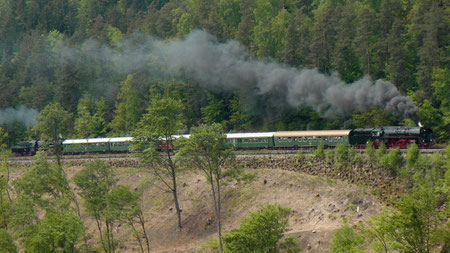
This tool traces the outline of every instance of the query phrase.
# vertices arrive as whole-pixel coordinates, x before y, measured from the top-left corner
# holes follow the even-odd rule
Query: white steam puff
[[[38,111],[35,110],[24,106],[20,106],[16,108],[10,108],[0,109],[0,124],[11,124],[17,122],[23,122],[26,126],[30,126],[35,125],[35,118],[39,115]]]

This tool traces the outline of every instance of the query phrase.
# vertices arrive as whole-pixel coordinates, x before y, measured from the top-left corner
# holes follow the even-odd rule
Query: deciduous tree
[[[71,129],[71,113],[70,113],[63,109],[59,103],[53,103],[48,105],[41,111],[39,115],[36,119],[37,125],[36,123],[35,129],[40,136],[41,136],[41,140],[47,140],[52,142],[54,146],[54,152],[56,156],[59,167],[62,163],[60,162],[62,150],[62,139],[67,137]]]
[[[193,128],[189,139],[185,139],[181,145],[179,152],[176,157],[178,157],[194,168],[200,169],[204,174],[211,187],[211,191],[217,222],[217,226],[220,252],[223,252],[222,233],[222,191],[221,187],[224,176],[223,172],[228,164],[229,167],[234,159],[234,155],[232,151],[232,147],[226,142],[226,138],[222,131],[222,126],[218,124],[213,124],[211,125],[201,125],[197,128]]]
[[[177,180],[177,171],[179,168],[178,162],[173,159],[174,153],[173,149],[175,141],[174,136],[182,126],[182,106],[181,102],[169,97],[160,98],[154,97],[147,109],[147,113],[142,118],[133,134],[135,139],[140,141],[135,143],[133,149],[139,151],[140,161],[158,176],[163,184],[172,192],[175,206],[178,218],[178,227],[180,230],[182,226],[181,217],[181,210],[178,199]]]

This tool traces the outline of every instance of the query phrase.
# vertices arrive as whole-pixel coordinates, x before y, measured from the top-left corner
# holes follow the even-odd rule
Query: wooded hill
[[[36,137],[33,131],[28,131],[24,119],[16,115],[35,115],[49,104],[57,102],[72,115],[69,134],[62,138],[129,135],[153,97],[169,96],[182,101],[184,105],[184,132],[201,122],[220,123],[228,131],[261,131],[315,129],[333,129],[400,124],[415,125],[419,121],[436,132],[436,137],[443,142],[449,139],[450,115],[450,74],[448,69],[449,49],[449,0],[224,0],[43,0],[0,0],[0,109],[0,125],[8,134],[8,142],[10,146],[19,140]],[[370,103],[343,109],[329,99],[344,97],[340,95],[324,97],[318,103],[306,101],[313,95],[290,90],[287,72],[297,76],[309,74],[326,81],[310,84],[315,87],[332,83],[376,82],[371,80],[383,79],[392,82],[399,91],[398,96],[407,96],[418,108],[417,112],[405,114],[387,108],[382,98],[380,104]],[[255,74],[237,81],[229,69],[237,62],[218,61],[217,52],[232,56],[247,67],[238,69],[244,77],[246,72]],[[263,81],[257,79],[263,71],[253,68],[262,65],[264,70],[274,69],[283,71],[266,73]],[[381,90],[380,94],[397,93],[387,84],[388,90]],[[201,51],[207,48],[217,51]]]

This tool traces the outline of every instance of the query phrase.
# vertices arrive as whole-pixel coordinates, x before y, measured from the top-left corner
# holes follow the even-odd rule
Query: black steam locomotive
[[[407,148],[408,144],[415,143],[421,148],[426,148],[431,147],[434,143],[432,137],[432,133],[431,129],[420,127],[398,126],[383,126],[385,127],[365,128],[359,128],[352,130],[349,134],[349,145],[355,146],[361,148],[365,147],[366,143],[370,141],[374,143],[375,147],[383,143],[385,144],[386,148]]]

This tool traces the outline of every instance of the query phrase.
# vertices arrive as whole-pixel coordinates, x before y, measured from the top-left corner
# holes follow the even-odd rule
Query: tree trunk
[[[218,196],[217,200],[217,204],[218,208],[217,207],[218,213],[217,211],[218,223],[218,228],[219,240],[220,252],[223,252],[222,232],[221,213],[221,197],[220,190],[221,192],[220,183],[220,178],[218,177],[216,178],[217,192],[217,196]]]
[[[176,173],[176,169],[175,165],[172,160],[171,153],[170,155],[171,150],[168,148],[165,150],[167,151],[169,166],[171,170],[172,182],[173,183],[172,190],[175,205],[178,218],[178,230],[181,230],[182,226],[181,219],[181,210],[179,204],[177,193]]]
[[[138,231],[134,225],[132,218],[128,217],[127,216],[127,220],[132,228],[134,233],[135,233],[135,236],[138,241],[139,245],[141,249],[141,252],[144,253],[144,250],[142,242]]]
[[[219,244],[219,252],[222,253],[223,251],[223,246],[221,232],[221,231],[220,212],[217,200],[218,200],[218,197],[216,195],[216,190],[214,184],[214,179],[212,169],[209,171],[210,175],[210,180],[212,192],[213,199],[214,203],[215,213],[217,221],[217,225]]]
[[[148,236],[146,232],[145,226],[145,222],[142,212],[142,210],[139,210],[139,215],[138,215],[141,226],[142,227],[145,240],[146,240],[147,252],[150,253],[150,245]]]
[[[103,233],[102,234],[101,224],[99,218],[100,217],[95,217],[95,218],[97,225],[98,231],[99,229],[100,240],[103,246],[103,249],[108,253],[109,251],[109,250],[104,240]]]

